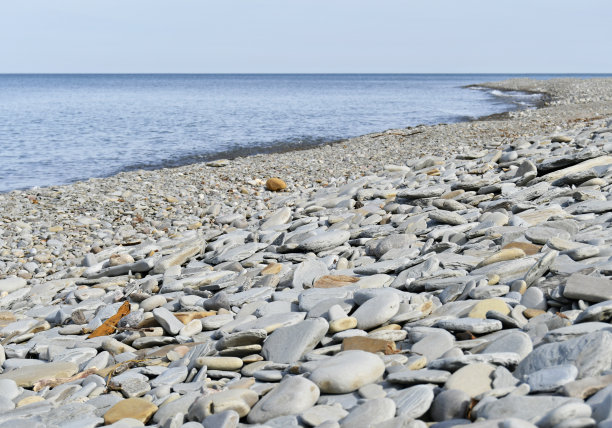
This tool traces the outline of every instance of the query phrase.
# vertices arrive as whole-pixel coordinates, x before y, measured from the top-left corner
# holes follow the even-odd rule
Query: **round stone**
[[[279,191],[285,189],[287,186],[285,182],[282,179],[274,177],[275,178],[271,178],[266,181],[266,188],[271,191]]]
[[[311,373],[309,378],[325,393],[339,394],[351,392],[355,391],[364,385],[372,383],[379,379],[385,371],[385,366],[382,360],[376,355],[365,351],[357,350],[350,350],[341,352],[332,357],[326,359],[319,362]]]

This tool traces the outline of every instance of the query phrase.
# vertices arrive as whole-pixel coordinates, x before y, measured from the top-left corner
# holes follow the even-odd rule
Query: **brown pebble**
[[[285,182],[279,178],[271,178],[266,181],[266,188],[271,191],[279,191],[285,189],[287,186]]]
[[[543,314],[547,312],[545,310],[529,308],[523,311],[523,315],[528,319],[530,319]]]

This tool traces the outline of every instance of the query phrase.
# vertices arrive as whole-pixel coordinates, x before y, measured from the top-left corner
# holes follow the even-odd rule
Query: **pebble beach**
[[[514,111],[466,122],[394,129],[304,150],[259,155],[150,171],[141,170],[59,186],[0,193],[0,427],[156,427],[171,428],[300,427],[447,428],[468,425],[505,428],[612,428],[612,78],[543,80],[521,79],[482,83],[483,88],[544,94],[538,109]]]

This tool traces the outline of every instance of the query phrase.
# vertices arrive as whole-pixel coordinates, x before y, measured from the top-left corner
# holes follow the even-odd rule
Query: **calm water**
[[[511,77],[506,75],[0,75],[0,192],[14,189],[61,184],[91,177],[107,176],[125,170],[174,166],[212,159],[270,151],[296,146],[311,145],[382,130],[416,125],[454,122],[518,108],[527,108],[537,101],[537,96],[512,94],[461,88],[468,84]]]

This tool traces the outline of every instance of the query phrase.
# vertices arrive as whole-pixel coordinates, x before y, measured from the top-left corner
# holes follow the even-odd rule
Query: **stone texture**
[[[280,416],[298,414],[312,407],[318,400],[320,393],[319,388],[311,381],[302,377],[296,376],[284,378],[280,384],[262,398],[252,409],[247,418],[249,423],[264,423],[269,420]]]
[[[104,415],[104,424],[112,424],[125,418],[129,418],[137,420],[145,424],[150,420],[152,416],[158,409],[158,407],[146,400],[139,398],[129,398],[119,402],[106,411]]]
[[[341,394],[355,391],[362,386],[376,381],[384,372],[384,363],[377,355],[363,351],[357,350],[351,350],[338,353],[333,357],[320,361],[310,374],[309,378],[325,393]]]

